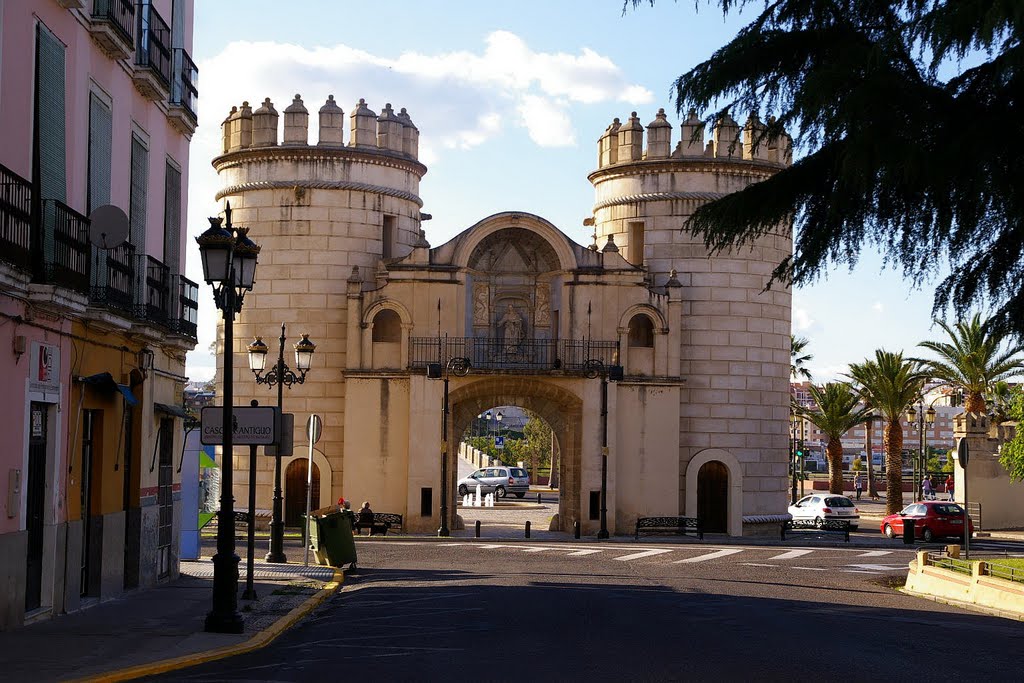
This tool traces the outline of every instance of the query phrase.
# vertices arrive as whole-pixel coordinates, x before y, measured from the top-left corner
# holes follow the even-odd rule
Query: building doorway
[[[288,465],[285,474],[285,525],[293,527],[301,527],[306,510],[306,493],[308,460],[303,458],[295,460]],[[320,508],[320,472],[317,465],[313,462],[310,509],[315,510]]]
[[[702,521],[704,532],[727,533],[728,501],[728,469],[721,461],[709,461],[699,468],[697,482],[697,498],[698,518]]]
[[[47,435],[47,412],[45,404],[32,402],[30,406],[30,429],[26,491],[27,569],[25,593],[25,608],[27,612],[41,607],[42,576],[43,564]]]

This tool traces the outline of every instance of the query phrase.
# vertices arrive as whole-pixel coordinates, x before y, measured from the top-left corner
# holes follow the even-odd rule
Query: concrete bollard
[[[481,524],[480,520],[476,520],[475,525],[475,536],[476,538],[480,538],[481,534]]]
[[[525,538],[530,538],[531,536],[531,522],[526,520],[525,525]]]
[[[539,493],[537,495],[537,503],[540,504],[542,503],[542,495],[543,494]]]
[[[578,520],[573,522],[574,534],[574,538],[578,541],[581,537],[581,533],[580,524]]]

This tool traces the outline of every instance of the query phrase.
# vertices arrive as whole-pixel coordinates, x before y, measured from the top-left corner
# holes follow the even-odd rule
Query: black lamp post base
[[[288,561],[283,549],[284,521],[276,521],[270,523],[270,536],[271,536],[269,552],[265,556],[266,561],[272,563],[287,563]]]
[[[609,538],[609,532],[606,530],[600,530],[597,535],[597,538],[601,540],[605,540]]]
[[[450,530],[446,527],[440,527],[437,531],[437,537],[450,537]]]
[[[220,633],[241,633],[245,630],[241,614],[237,611],[237,596],[240,558],[234,553],[228,555],[219,552],[213,557],[214,571],[214,602],[213,609],[206,615],[204,631]]]

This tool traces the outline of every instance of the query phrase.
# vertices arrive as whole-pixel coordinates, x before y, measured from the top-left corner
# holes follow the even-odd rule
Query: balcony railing
[[[415,337],[410,340],[409,368],[424,369],[428,363],[445,363],[452,358],[461,357],[469,359],[471,371],[480,370],[515,372],[557,371],[584,374],[593,370],[595,365],[608,366],[615,364],[618,354],[618,342],[568,339],[550,340],[537,339],[508,343],[504,339],[453,337]]]
[[[126,242],[117,247],[98,252],[98,257],[94,266],[93,283],[90,298],[93,302],[112,308],[131,313],[135,302],[135,265],[136,261],[135,248],[132,244]]]
[[[130,55],[134,48],[135,8],[133,0],[93,0],[93,5],[91,17],[92,23],[90,30],[94,39],[112,58],[122,59]]]
[[[30,182],[0,164],[0,259],[28,271],[31,266],[32,189]]]
[[[153,99],[163,99],[170,90],[172,71],[171,51],[169,47],[171,35],[168,25],[151,4],[138,3],[136,12],[137,22],[135,60],[136,68],[134,75],[136,86],[144,95]]]
[[[144,296],[136,316],[147,321],[163,325],[168,325],[170,318],[170,275],[168,267],[156,259],[150,256],[140,256],[138,260],[143,267],[145,275],[142,292]]]
[[[170,328],[192,339],[197,339],[198,297],[198,285],[182,275],[175,275],[172,279],[176,284],[177,299],[176,320],[172,321]]]
[[[48,199],[43,202],[41,267],[37,269],[35,281],[62,286],[87,295],[90,289],[90,247],[88,239],[89,220],[58,200]]]
[[[197,122],[197,104],[198,92],[197,88],[198,70],[187,52],[181,48],[174,48],[173,53],[173,65],[169,116],[182,119],[179,127],[185,126],[187,133],[194,132]]]

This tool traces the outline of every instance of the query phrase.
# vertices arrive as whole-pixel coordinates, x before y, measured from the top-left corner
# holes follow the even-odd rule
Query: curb
[[[1017,613],[984,606],[976,604],[909,590],[902,588],[898,591],[909,596],[929,600],[938,603],[960,608],[965,610],[1016,621],[1024,621],[1024,615]]]
[[[246,653],[266,646],[291,627],[341,588],[345,575],[340,568],[336,568],[333,579],[322,589],[268,627],[256,633],[247,640],[234,645],[225,646],[211,650],[145,664],[138,665],[124,669],[73,680],[73,681],[102,683],[126,681],[194,666],[204,663]]]

